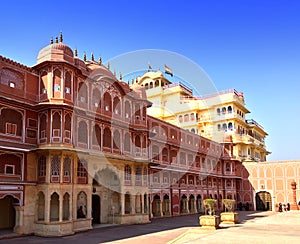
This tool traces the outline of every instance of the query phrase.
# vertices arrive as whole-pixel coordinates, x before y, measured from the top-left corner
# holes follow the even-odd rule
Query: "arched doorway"
[[[109,168],[105,168],[95,173],[93,181],[93,193],[92,197],[93,219],[93,223],[97,224],[98,223],[105,224],[110,223],[114,223],[116,219],[116,216],[120,215],[121,208],[120,185],[121,185],[120,180],[117,174],[113,170]],[[127,213],[126,210],[128,210],[125,207],[125,213]],[[126,202],[124,206],[126,207]]]
[[[161,202],[160,197],[159,195],[155,195],[152,203],[152,212],[154,217],[157,216],[161,216],[160,208],[160,204]]]
[[[261,192],[256,193],[256,210],[265,211],[271,211],[272,209],[272,202],[271,195],[270,193],[265,191],[261,191]]]
[[[101,205],[100,196],[96,195],[92,195],[92,216],[93,220],[92,223],[95,224],[100,224],[100,223],[101,208],[100,203]]]
[[[18,199],[17,199],[12,196],[6,196],[2,199],[0,199],[0,211],[1,215],[0,220],[0,229],[10,229],[14,228],[15,224],[16,214],[14,207],[14,205],[18,205]]]

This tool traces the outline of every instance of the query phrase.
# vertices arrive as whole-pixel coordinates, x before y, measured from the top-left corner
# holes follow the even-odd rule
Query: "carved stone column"
[[[293,193],[293,201],[290,205],[290,209],[293,210],[299,210],[298,207],[297,202],[296,198],[297,200],[296,193],[296,182],[294,181],[290,183],[292,184],[291,185]]]

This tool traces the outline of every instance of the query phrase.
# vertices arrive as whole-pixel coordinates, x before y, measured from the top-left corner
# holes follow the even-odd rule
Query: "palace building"
[[[61,36],[39,51],[36,64],[31,68],[0,55],[0,229],[9,228],[20,234],[32,234],[44,236],[60,236],[90,229],[96,224],[117,224],[146,223],[157,217],[171,216],[200,213],[204,211],[202,200],[206,198],[214,198],[218,200],[218,210],[222,209],[221,199],[226,198],[235,199],[239,202],[248,203],[254,209],[256,205],[255,197],[259,189],[268,190],[268,181],[257,183],[257,178],[249,178],[248,169],[237,155],[240,151],[248,157],[259,153],[262,158],[268,153],[260,143],[266,135],[263,129],[236,116],[237,111],[246,112],[236,99],[226,105],[226,112],[214,126],[224,121],[229,117],[229,105],[232,109],[232,128],[244,126],[246,139],[239,144],[235,139],[235,133],[222,142],[201,134],[201,108],[188,112],[189,119],[194,118],[197,133],[165,118],[154,116],[152,107],[151,96],[145,84],[136,83],[129,86],[121,77],[117,79],[113,73],[99,61],[79,58],[76,51],[67,46]],[[267,177],[273,178],[274,174],[266,166]],[[277,200],[271,198],[270,210]],[[164,79],[165,85],[170,85],[168,81]],[[184,118],[187,111],[181,111]],[[277,193],[282,194],[284,200],[284,190]],[[280,180],[285,181],[285,173]],[[259,186],[257,190],[253,188],[255,184]],[[260,188],[264,183],[267,188]]]
[[[267,134],[262,126],[252,119],[246,119],[246,114],[251,113],[246,107],[243,93],[238,92],[234,89],[213,94],[196,97],[193,95],[193,91],[181,82],[173,83],[168,80],[160,71],[156,72],[153,71],[145,73],[142,77],[137,77],[137,83],[146,88],[147,99],[153,103],[153,106],[148,109],[148,114],[163,120],[212,140],[222,143],[233,145],[233,156],[240,161],[253,161],[257,162],[266,161],[266,156],[271,153],[266,149],[265,140]]]

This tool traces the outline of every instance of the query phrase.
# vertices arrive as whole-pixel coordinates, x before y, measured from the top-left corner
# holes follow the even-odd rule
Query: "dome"
[[[59,42],[61,43],[54,43],[47,46],[40,50],[40,51],[37,58],[37,62],[38,64],[43,62],[46,61],[63,61],[74,64],[74,55],[72,49],[68,46],[63,43]]]

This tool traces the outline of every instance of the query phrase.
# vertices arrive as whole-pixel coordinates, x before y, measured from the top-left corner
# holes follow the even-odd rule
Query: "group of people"
[[[286,203],[286,204],[279,203],[279,212],[291,211],[290,210],[290,203]]]

